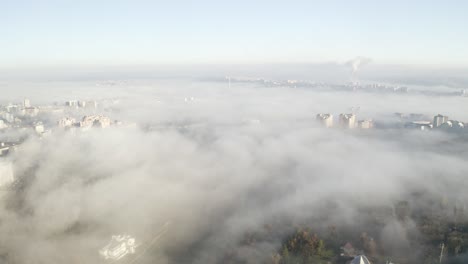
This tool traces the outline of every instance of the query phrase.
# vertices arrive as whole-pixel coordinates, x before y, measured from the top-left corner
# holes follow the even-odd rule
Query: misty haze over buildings
[[[315,1],[196,1],[184,3],[176,1],[89,1],[62,2],[25,0],[0,3],[0,34],[2,38],[0,75],[0,264],[120,263],[125,264],[165,263],[170,264],[343,264],[356,263],[391,264],[468,263],[468,93],[467,4],[460,1],[381,1],[375,2]]]
[[[468,120],[468,108],[465,97],[449,97],[442,99],[435,97],[326,92],[286,87],[265,87],[246,84],[230,84],[224,82],[150,81],[127,81],[108,88],[89,82],[19,84],[18,88],[29,92],[32,104],[38,100],[51,103],[72,97],[76,99],[106,98],[110,89],[115,101],[108,115],[115,119],[135,121],[140,125],[133,127],[98,129],[76,133],[53,131],[53,135],[39,140],[31,137],[7,159],[14,160],[15,176],[28,182],[23,189],[2,201],[2,222],[0,226],[2,250],[16,263],[44,262],[61,263],[71,261],[97,263],[95,252],[111,234],[125,230],[146,241],[166,221],[172,221],[172,227],[157,256],[149,255],[144,261],[156,260],[169,263],[221,263],[225,250],[234,250],[236,257],[255,264],[276,249],[280,240],[248,248],[236,248],[244,233],[270,225],[278,226],[278,236],[300,224],[312,222],[317,231],[331,225],[353,226],[362,230],[359,209],[368,206],[390,206],[415,192],[423,192],[430,197],[460,203],[468,201],[464,191],[468,187],[464,177],[467,171],[466,136],[439,132],[427,133],[411,130],[354,130],[326,129],[315,123],[315,114],[321,112],[341,113],[359,105],[358,117],[391,120],[393,112],[420,113],[430,116],[442,112],[460,120]],[[386,238],[393,232],[382,230],[380,236],[389,243],[404,243],[405,238]],[[51,91],[57,91],[53,96],[42,94],[37,87],[47,87]],[[387,218],[387,229],[404,227]],[[85,225],[78,231],[71,231],[78,225]]]

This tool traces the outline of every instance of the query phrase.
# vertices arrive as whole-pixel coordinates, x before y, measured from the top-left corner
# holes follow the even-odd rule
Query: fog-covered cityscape
[[[276,85],[240,82],[225,78],[221,81],[175,80],[156,81],[120,80],[113,81],[30,84],[28,98],[14,95],[1,106],[1,151],[2,235],[1,257],[8,263],[26,263],[39,244],[47,250],[43,258],[60,263],[69,261],[99,263],[111,261],[150,263],[155,260],[173,263],[294,263],[306,253],[309,263],[418,263],[417,259],[436,262],[455,258],[464,251],[465,195],[464,173],[468,168],[464,160],[467,143],[466,112],[457,113],[457,109],[466,109],[467,97],[401,93],[384,94],[377,92],[364,95],[358,90],[336,90],[332,88],[299,87],[280,82]],[[52,96],[35,92],[34,86],[70,86]],[[79,86],[80,93],[72,97],[67,90],[74,91]],[[400,102],[381,106],[381,96],[388,102]],[[311,252],[300,243],[312,244]]]
[[[466,3],[454,1],[298,1],[287,2],[241,0],[233,2],[203,0],[191,3],[155,1],[24,1],[0,3],[0,93],[0,264],[393,264],[467,264],[468,260],[468,54]]]

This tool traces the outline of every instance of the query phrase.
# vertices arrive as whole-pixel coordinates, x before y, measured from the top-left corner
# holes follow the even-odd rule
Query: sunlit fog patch
[[[140,259],[145,264],[157,259],[169,263],[222,263],[227,260],[242,263],[266,263],[281,250],[291,233],[308,227],[323,238],[340,231],[339,243],[359,240],[361,233],[364,250],[376,258],[385,253],[400,257],[418,258],[423,249],[415,242],[421,239],[417,217],[405,211],[407,207],[433,215],[442,212],[454,218],[450,204],[462,204],[466,201],[464,176],[468,170],[465,160],[466,135],[438,131],[423,131],[404,128],[395,116],[395,112],[418,113],[417,118],[436,115],[443,110],[463,119],[467,108],[464,98],[439,99],[413,95],[409,96],[331,92],[285,87],[269,87],[206,82],[186,83],[147,83],[116,84],[111,87],[116,96],[105,98],[110,88],[82,86],[79,93],[54,95],[53,101],[72,97],[77,100],[100,98],[97,108],[66,108],[41,117],[51,131],[40,138],[27,130],[21,146],[9,155],[8,160],[13,162],[16,182],[8,193],[2,195],[0,227],[2,250],[11,263],[64,263],[71,259],[76,262],[102,263],[98,252],[114,234],[131,235],[141,245],[137,252],[146,252]],[[333,113],[334,117],[358,109],[356,116],[392,125],[364,129],[325,128],[315,120],[318,113]],[[67,128],[57,128],[55,124],[65,116],[71,116],[78,125],[61,122]],[[109,115],[109,120],[97,116],[90,126],[82,116]],[[152,240],[160,234],[165,234],[157,243]],[[419,249],[416,253],[407,251],[409,246]],[[89,97],[88,90],[95,94]]]

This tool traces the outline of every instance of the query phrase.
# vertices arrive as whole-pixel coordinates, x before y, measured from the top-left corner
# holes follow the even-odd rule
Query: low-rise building
[[[0,156],[5,156],[7,155],[19,145],[19,143],[17,142],[0,142]]]
[[[8,126],[5,122],[5,121],[0,119],[0,130],[3,129],[8,128]]]
[[[356,118],[355,114],[351,114],[353,113],[349,114],[340,114],[339,119],[339,121],[340,127],[350,129],[355,128],[356,122]]]
[[[38,122],[36,123],[35,123],[33,127],[36,133],[40,134],[44,133],[45,129],[43,124],[42,122]]]
[[[356,251],[355,249],[350,242],[348,242],[342,247],[341,248],[342,252],[341,256],[348,257],[352,257],[356,256]]]
[[[110,126],[111,124],[111,120],[109,117],[98,115],[93,115],[89,116],[85,116],[79,124],[79,126],[83,128],[96,127],[105,128]]]
[[[433,125],[431,121],[412,121],[414,122],[409,122],[405,124],[405,127],[411,129],[425,130],[429,130],[433,128]]]
[[[37,116],[38,112],[39,114],[39,109],[36,107],[26,107],[22,109],[21,108],[20,114],[24,116],[28,116],[32,117]]]
[[[358,121],[358,128],[363,129],[369,129],[373,128],[374,124],[373,125],[373,120],[368,119],[366,120],[362,120]]]
[[[14,123],[15,119],[15,117],[12,113],[6,112],[5,112],[1,114],[1,116],[6,122],[10,123]]]
[[[18,105],[10,104],[7,107],[6,105],[6,109],[8,113],[17,113],[19,112],[21,108]]]
[[[351,264],[371,264],[371,263],[367,258],[367,257],[363,255],[358,255],[360,256],[356,256],[350,263]]]
[[[64,117],[58,121],[58,126],[62,128],[69,128],[76,125],[77,123],[75,119],[74,118]]]
[[[90,101],[86,101],[82,102],[85,103],[81,105],[84,105],[81,107],[88,109],[93,109],[97,108],[97,104],[98,105],[96,101],[92,100]]]
[[[448,116],[444,116],[440,114],[439,114],[435,116],[434,115],[433,123],[433,127],[436,128],[440,126],[448,121]]]
[[[464,130],[465,128],[465,124],[462,122],[454,120],[448,120],[448,121],[442,124],[439,128],[450,132],[460,132]]]
[[[316,115],[316,120],[319,122],[325,127],[329,128],[333,126],[333,115],[329,114],[325,114],[321,113]]]
[[[31,106],[31,104],[29,99],[24,99],[23,103],[23,107],[26,108],[32,107]]]
[[[117,261],[123,258],[129,254],[135,254],[137,246],[135,238],[128,235],[114,235],[109,243],[100,250],[99,249],[99,253],[103,259],[108,260]]]
[[[71,107],[77,107],[78,105],[78,101],[76,100],[68,100],[70,101],[66,101],[65,104],[66,106]]]

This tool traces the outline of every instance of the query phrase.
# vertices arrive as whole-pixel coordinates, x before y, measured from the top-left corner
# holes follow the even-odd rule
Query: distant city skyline
[[[358,56],[364,56],[383,64],[403,64],[457,66],[468,66],[468,37],[466,33],[468,1],[369,1],[262,1],[216,1],[212,0],[190,1],[112,1],[108,0],[96,1],[87,0],[77,1],[45,1],[19,0],[15,1],[3,1],[0,5],[0,33],[2,37],[0,68],[16,68],[36,66],[87,65],[225,64],[236,63],[276,63],[343,62]]]

